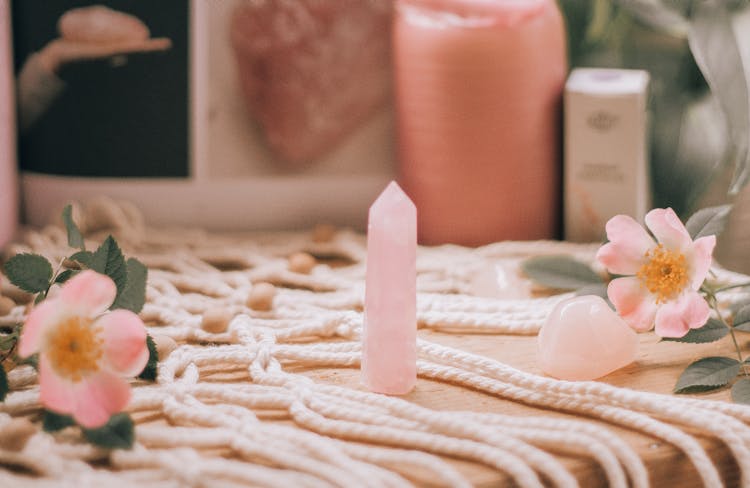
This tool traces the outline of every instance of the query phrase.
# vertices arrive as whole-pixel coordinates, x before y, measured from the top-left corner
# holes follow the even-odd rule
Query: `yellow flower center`
[[[641,266],[636,275],[650,292],[656,296],[656,303],[663,303],[672,299],[683,290],[689,281],[687,264],[685,256],[681,252],[666,249],[660,244],[646,253],[647,262]]]
[[[66,319],[58,325],[48,338],[47,348],[45,352],[52,366],[58,374],[74,382],[78,382],[86,375],[98,371],[99,367],[98,363],[103,354],[102,339],[97,335],[98,329],[91,326],[91,322],[85,318],[74,316]]]

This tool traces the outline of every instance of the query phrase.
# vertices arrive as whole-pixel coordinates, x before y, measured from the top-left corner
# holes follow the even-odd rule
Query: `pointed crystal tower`
[[[369,209],[368,248],[366,282],[364,327],[362,337],[363,345],[361,369],[363,384],[373,392],[398,395],[408,393],[416,384],[416,280],[417,214],[415,205],[395,182],[391,182]]]

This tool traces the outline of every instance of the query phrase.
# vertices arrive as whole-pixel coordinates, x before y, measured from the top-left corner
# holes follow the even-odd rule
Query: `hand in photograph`
[[[62,15],[58,23],[59,38],[51,40],[39,51],[28,58],[18,76],[17,91],[19,110],[19,129],[24,130],[31,126],[55,99],[64,88],[64,83],[57,75],[66,64],[118,57],[130,54],[164,51],[171,48],[171,40],[167,38],[151,38],[149,29],[144,22],[132,15],[97,5],[72,9]]]

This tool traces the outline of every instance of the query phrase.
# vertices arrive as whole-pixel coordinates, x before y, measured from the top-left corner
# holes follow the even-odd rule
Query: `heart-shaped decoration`
[[[389,0],[259,0],[240,3],[232,15],[230,29],[232,42],[246,105],[259,123],[272,150],[292,167],[302,167],[331,151],[388,102],[391,88],[390,30],[393,2]]]
[[[639,341],[637,334],[615,313],[600,296],[580,296],[560,302],[550,314],[538,335],[538,364],[545,373],[556,378],[567,380],[592,380],[606,375],[633,362],[637,356]]]

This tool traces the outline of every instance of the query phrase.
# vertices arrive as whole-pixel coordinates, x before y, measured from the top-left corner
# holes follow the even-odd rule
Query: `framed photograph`
[[[0,248],[10,241],[17,227],[19,218],[18,185],[16,169],[16,146],[14,84],[12,65],[11,40],[10,7],[9,0],[0,0]]]
[[[15,77],[18,108],[18,149],[25,219],[34,225],[48,221],[64,202],[101,195],[134,201],[154,224],[198,225],[215,229],[291,229],[308,227],[322,221],[358,227],[365,225],[367,207],[394,174],[394,132],[392,118],[390,44],[391,1],[302,0],[294,2],[235,0],[160,0],[59,0],[17,0],[12,2]]]

